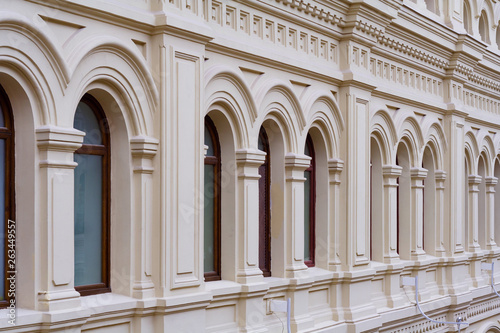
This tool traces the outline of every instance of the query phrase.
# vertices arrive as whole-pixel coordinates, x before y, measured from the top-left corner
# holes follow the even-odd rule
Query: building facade
[[[500,1],[489,0],[0,0],[0,207],[3,211],[1,249],[0,331],[29,332],[282,332],[286,315],[270,310],[270,301],[290,298],[292,332],[500,332],[500,299],[490,284],[499,283],[500,221]],[[423,311],[433,320],[455,322],[459,317],[469,325],[440,324],[425,319],[416,306],[415,287],[402,282],[409,277],[418,277],[418,300]]]

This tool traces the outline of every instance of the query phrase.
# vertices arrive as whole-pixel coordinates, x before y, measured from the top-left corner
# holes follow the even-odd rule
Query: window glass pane
[[[305,177],[306,179],[304,185],[304,260],[311,260],[310,253],[310,200],[311,192],[310,194],[311,182],[311,171],[305,171]]]
[[[75,286],[88,285],[102,282],[102,275],[101,265],[102,257],[102,156],[94,155],[75,154],[75,160],[78,164],[75,170],[75,184],[74,188],[75,216],[74,242],[75,250]]]
[[[215,191],[214,187],[215,183],[215,175],[214,171],[215,167],[212,165],[205,165],[204,178],[204,242],[204,272],[210,272],[215,271],[214,252],[214,236],[215,220],[214,215],[215,195]]]
[[[265,147],[263,141],[262,135],[259,135],[258,142],[258,149],[262,151],[266,152]]]
[[[5,166],[6,162],[5,157],[5,141],[3,138],[0,142],[0,230],[2,230],[2,235],[0,238],[0,267],[3,269],[0,269],[0,300],[4,300],[5,291],[5,287],[3,282],[5,281],[5,272],[4,268],[6,263],[5,262],[5,246],[6,234],[4,234],[5,228],[5,198]]]
[[[205,140],[204,144],[208,146],[207,154],[205,155],[210,156],[214,156],[214,146],[210,132],[206,125],[205,128],[205,136],[204,140]]]
[[[85,102],[80,102],[75,113],[74,124],[73,123],[74,128],[82,131],[86,133],[83,143],[86,144],[102,144],[102,136],[101,131],[98,120],[95,115],[92,109]]]
[[[0,107],[0,127],[5,127],[5,123],[3,111],[1,105]]]
[[[308,145],[306,141],[306,143],[304,153],[305,155],[310,156],[311,156],[310,150],[309,147],[309,143]]]

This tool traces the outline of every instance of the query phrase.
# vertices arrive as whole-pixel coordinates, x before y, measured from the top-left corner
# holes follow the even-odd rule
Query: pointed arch
[[[250,147],[248,130],[256,119],[258,115],[256,106],[250,90],[246,84],[244,79],[239,73],[224,66],[214,66],[207,71],[205,75],[205,105],[208,105],[207,113],[217,105],[226,114],[226,118],[230,121],[236,141],[236,147],[241,148]]]

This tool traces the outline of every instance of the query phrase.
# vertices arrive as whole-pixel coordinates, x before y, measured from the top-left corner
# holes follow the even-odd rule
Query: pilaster
[[[481,248],[479,244],[478,219],[478,211],[479,185],[482,181],[482,177],[478,175],[469,175],[468,179],[469,183],[468,210],[469,208],[469,223],[468,227],[469,233],[469,246],[468,250],[471,254],[470,263],[470,274],[472,281],[474,287],[478,287],[484,284],[484,280],[481,271],[481,260],[483,257]]]
[[[38,311],[52,311],[63,310],[80,306],[80,294],[74,290],[74,170],[77,165],[73,156],[75,151],[81,146],[85,133],[72,128],[64,128],[52,126],[45,126],[36,129],[36,136],[40,159],[38,172],[40,181],[40,185],[38,194],[40,211],[40,237],[39,241],[40,259],[39,266],[41,270],[38,283],[40,289],[38,293]]]
[[[411,178],[411,235],[410,237],[411,241],[411,260],[421,260],[425,257],[425,253],[423,249],[423,192],[424,186],[423,181],[427,174],[427,170],[422,168],[413,168],[410,170]]]
[[[383,167],[384,193],[383,207],[384,225],[383,239],[384,255],[384,263],[393,263],[399,261],[399,255],[397,252],[397,195],[397,190],[398,186],[397,181],[402,172],[402,167],[397,165],[387,165]]]
[[[340,241],[339,233],[340,234],[339,204],[340,198],[340,187],[341,181],[340,176],[344,167],[344,161],[337,159],[328,160],[329,180],[329,198],[328,213],[330,218],[329,229],[329,238],[328,242],[329,246],[328,257],[328,268],[332,271],[339,271],[341,268]]]
[[[244,284],[262,281],[262,272],[259,268],[259,181],[260,177],[258,168],[264,163],[265,159],[266,153],[255,149],[241,149],[236,152],[237,171],[238,179],[238,200],[237,243],[238,259],[237,278],[237,282]]]
[[[133,225],[134,233],[134,278],[132,296],[138,298],[143,299],[155,296],[154,284],[152,280],[153,238],[153,174],[154,169],[152,161],[157,152],[158,140],[147,137],[134,137],[130,141],[132,155],[133,171],[134,201],[134,221]]]
[[[287,222],[285,226],[286,230],[286,249],[285,253],[286,267],[286,272],[285,276],[288,278],[297,278],[303,276],[307,267],[304,263],[304,182],[305,182],[304,171],[309,167],[311,159],[309,156],[288,153],[285,157],[286,200],[287,212],[286,218]]]
[[[469,239],[467,240],[468,244],[468,251],[476,253],[480,252],[481,250],[479,243],[478,232],[478,206],[479,190],[479,186],[482,180],[482,177],[478,175],[469,175],[468,180],[469,184],[468,203],[468,209],[469,215],[468,222],[468,231]]]
[[[342,239],[345,239],[341,252],[343,269],[348,270],[353,268],[360,269],[369,264],[369,197],[370,186],[369,179],[369,149],[370,145],[369,130],[369,101],[372,95],[366,90],[353,84],[341,88],[341,108],[346,126],[342,139],[342,145],[343,155],[346,159],[345,170],[342,174],[342,190],[345,195],[341,198],[342,202],[341,210],[345,223],[341,223]]]
[[[447,174],[444,170],[437,170],[434,172],[435,176],[436,199],[435,210],[435,218],[436,224],[435,237],[435,251],[434,255],[440,257],[446,257],[446,251],[444,245],[444,217],[445,203],[444,199],[445,191],[445,182]]]
[[[497,246],[495,239],[495,186],[498,182],[498,177],[485,177],[486,193],[486,215],[486,250],[494,250]]]

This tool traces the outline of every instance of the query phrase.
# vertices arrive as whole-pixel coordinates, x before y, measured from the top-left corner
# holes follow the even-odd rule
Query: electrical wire
[[[458,333],[460,333],[460,326],[463,325],[468,325],[470,324],[466,322],[462,322],[462,318],[458,317],[456,322],[438,321],[431,318],[426,315],[421,308],[418,299],[418,276],[416,276],[415,279],[415,298],[417,307],[421,314],[428,320],[435,323],[446,324],[453,325],[457,325],[458,329]]]
[[[492,262],[491,265],[491,286],[493,290],[498,297],[500,297],[500,295],[496,290],[494,284],[494,262]]]
[[[281,323],[282,327],[282,333],[284,333],[284,324],[280,317],[273,311],[272,314],[273,314],[278,318]]]

